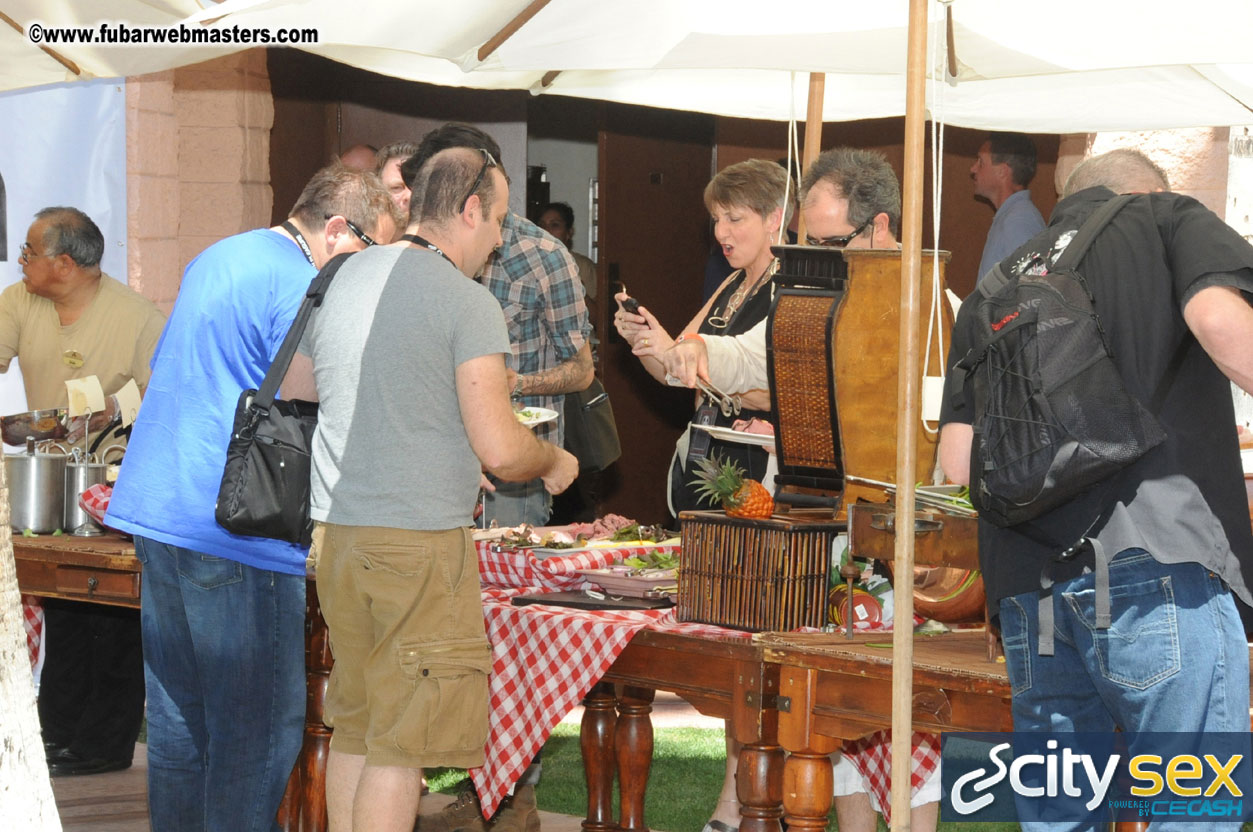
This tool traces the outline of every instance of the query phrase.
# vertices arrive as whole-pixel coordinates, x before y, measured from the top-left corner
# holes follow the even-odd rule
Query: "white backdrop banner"
[[[81,209],[97,223],[105,238],[105,250],[101,266],[105,273],[124,282],[127,278],[125,100],[123,79],[102,79],[62,84],[0,94],[0,216],[0,289],[22,279],[18,252],[36,212],[44,207],[64,205]],[[27,409],[16,360],[8,373],[0,375],[0,415]]]

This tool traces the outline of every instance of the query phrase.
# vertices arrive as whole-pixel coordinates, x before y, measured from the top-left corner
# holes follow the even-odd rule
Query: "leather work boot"
[[[473,788],[468,781],[455,801],[435,815],[419,816],[414,832],[541,832],[533,785],[516,786],[514,795],[505,798],[490,821],[485,821],[481,812],[481,807]]]
[[[519,785],[512,796],[505,798],[490,823],[482,827],[491,832],[540,832],[540,822],[533,785]]]
[[[486,829],[479,800],[471,781],[467,779],[462,783],[455,800],[443,808],[439,813],[428,815],[419,815],[413,832],[455,832],[459,830]]]

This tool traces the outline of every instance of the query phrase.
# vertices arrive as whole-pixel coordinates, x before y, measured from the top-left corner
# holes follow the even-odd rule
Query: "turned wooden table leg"
[[[620,797],[619,827],[622,832],[647,832],[644,816],[644,797],[654,749],[653,729],[650,717],[655,692],[650,689],[628,686],[624,686],[618,696],[618,720],[615,739]]]
[[[817,734],[813,722],[812,705],[816,701],[817,671],[783,666],[779,672],[779,721],[778,732],[780,744],[789,754],[783,768],[783,805],[789,830],[819,832],[826,829],[828,814],[832,805],[833,777],[830,755],[841,746],[840,740]]]
[[[784,754],[778,743],[778,714],[775,708],[778,689],[778,666],[751,662],[739,662],[732,690],[731,733],[741,744],[736,776],[736,787],[741,816],[740,832],[781,832]]]
[[[612,812],[612,790],[615,762],[615,732],[616,724],[615,697],[612,686],[606,683],[597,683],[583,700],[584,712],[581,724],[580,741],[588,793],[588,811],[582,827],[586,832],[616,832],[617,828]]]
[[[303,745],[292,771],[276,820],[281,832],[325,832],[329,827],[325,795],[325,772],[331,732],[323,723],[323,705],[333,661],[326,624],[322,616],[314,580],[309,578],[306,588],[305,656],[306,672],[306,718]]]

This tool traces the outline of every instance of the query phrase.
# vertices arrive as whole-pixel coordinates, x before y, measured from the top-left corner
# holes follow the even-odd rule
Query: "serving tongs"
[[[711,383],[704,380],[698,376],[696,380],[696,388],[713,403],[718,406],[724,417],[729,418],[739,414],[742,409],[742,403],[739,396],[725,393]],[[671,375],[666,375],[666,383],[671,386],[684,386],[679,378]]]

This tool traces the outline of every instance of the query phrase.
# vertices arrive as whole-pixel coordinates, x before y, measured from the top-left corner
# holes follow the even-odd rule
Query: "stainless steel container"
[[[36,533],[50,533],[62,527],[65,501],[65,475],[68,456],[64,454],[36,452],[34,439],[28,439],[26,452],[5,455],[5,460],[12,527],[19,531],[28,529]]]
[[[63,529],[73,535],[80,536],[94,536],[103,534],[103,528],[80,506],[79,499],[84,491],[93,485],[106,483],[108,465],[101,463],[77,461],[71,461],[65,466],[64,489],[64,520]]]

